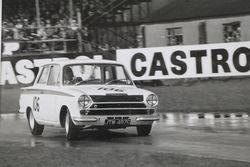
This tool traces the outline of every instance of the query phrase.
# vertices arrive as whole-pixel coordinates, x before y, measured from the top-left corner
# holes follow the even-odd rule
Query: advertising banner
[[[21,86],[26,86],[31,85],[34,81],[35,78],[38,71],[38,67],[46,63],[48,63],[52,61],[60,60],[75,59],[87,59],[91,58],[96,59],[115,59],[113,55],[112,57],[109,53],[102,53],[102,55],[101,55],[97,53],[74,53],[76,54],[70,53],[66,54],[29,54],[22,56],[14,56],[16,55],[8,56],[3,56],[1,60],[1,69],[0,82],[0,86],[6,86],[10,85]]]
[[[131,75],[133,80],[143,80],[166,79],[191,78],[208,77],[238,76],[246,75],[250,75],[250,42],[239,42],[235,43],[226,43],[216,44],[196,45],[175,46],[163,47],[142,48],[134,49],[125,49],[117,50],[117,61],[123,64],[127,67],[128,71]]]

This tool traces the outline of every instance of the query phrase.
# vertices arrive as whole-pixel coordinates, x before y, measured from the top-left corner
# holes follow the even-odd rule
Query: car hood
[[[94,95],[100,95],[115,94],[119,94],[136,95],[141,95],[150,93],[149,91],[137,88],[137,87],[130,85],[106,85],[108,86],[102,85],[91,85],[85,86],[87,85],[84,85],[80,86],[68,87],[68,89],[72,92],[77,92],[81,94]]]

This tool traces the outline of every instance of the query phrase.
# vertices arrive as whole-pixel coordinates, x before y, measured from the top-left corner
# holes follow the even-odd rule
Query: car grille
[[[117,94],[108,94],[104,95],[95,95],[89,96],[93,99],[93,103],[90,107],[87,112],[88,114],[86,115],[141,115],[150,114],[154,113],[154,109],[147,109],[147,107],[143,101],[143,96],[141,95],[137,95]],[[87,111],[83,111],[84,114]]]
[[[93,109],[91,108],[105,108],[103,109],[108,108],[146,108],[146,105],[143,103],[95,103],[89,108]]]
[[[90,110],[88,113],[88,115],[141,115],[152,114],[154,113],[154,109],[140,109],[132,110],[128,109],[122,110],[114,110],[110,109],[112,110]]]
[[[94,102],[142,102],[143,100],[143,96],[141,95],[120,95],[122,96],[116,95],[101,95],[95,96],[97,95],[93,95],[91,96],[90,96]]]

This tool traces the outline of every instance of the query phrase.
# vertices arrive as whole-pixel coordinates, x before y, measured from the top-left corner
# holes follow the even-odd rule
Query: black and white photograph
[[[245,0],[0,0],[0,44],[0,167],[159,167],[250,167],[250,0]]]

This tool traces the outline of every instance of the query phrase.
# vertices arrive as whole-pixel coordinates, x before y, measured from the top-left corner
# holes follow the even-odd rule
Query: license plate
[[[130,125],[131,119],[130,119],[127,117],[108,117],[105,121],[105,125]]]

